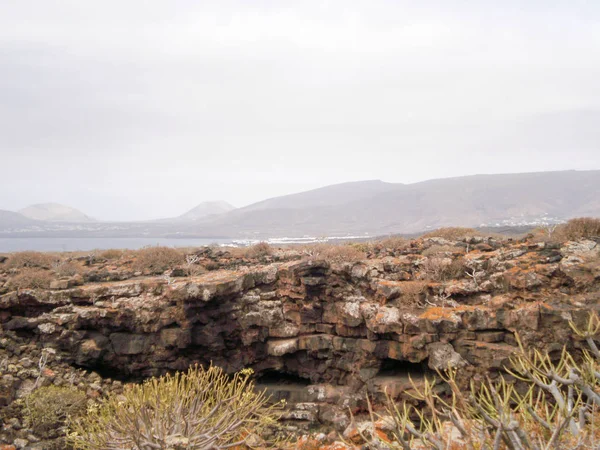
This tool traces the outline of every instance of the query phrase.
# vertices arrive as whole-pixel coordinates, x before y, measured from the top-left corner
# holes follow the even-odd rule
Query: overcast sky
[[[369,1],[133,0],[4,0],[0,5],[0,209],[16,210],[32,203],[53,201],[72,205],[99,219],[144,219],[178,215],[205,200],[226,200],[238,207],[269,197],[346,181],[370,179],[407,183],[434,178],[472,174],[574,169],[600,169],[600,3],[596,0]]]

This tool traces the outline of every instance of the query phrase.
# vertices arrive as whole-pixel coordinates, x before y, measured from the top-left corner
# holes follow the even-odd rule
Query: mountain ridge
[[[220,216],[209,223],[203,224],[205,230],[220,230],[229,234],[243,233],[248,236],[268,230],[267,234],[302,235],[361,234],[410,233],[443,226],[477,226],[521,218],[526,219],[547,215],[562,219],[566,219],[583,214],[600,216],[600,170],[588,171],[565,171],[491,175],[484,174],[429,180],[412,184],[386,183],[369,195],[357,199],[340,191],[340,187],[350,186],[353,192],[361,188],[361,182],[337,185],[335,201],[325,204],[314,195],[332,188],[331,186],[310,191],[313,199],[311,204],[302,193],[268,200],[270,206],[265,208],[264,200],[259,208],[252,205]],[[281,198],[294,199],[300,197],[302,208],[292,204],[282,205]],[[372,182],[365,182],[370,187]]]
[[[207,217],[222,214],[237,209],[232,205],[225,201],[219,200],[221,201],[206,201],[201,203],[174,219],[179,220],[191,220],[193,221]]]
[[[264,200],[235,210],[225,202],[205,202],[178,217],[151,222],[121,222],[90,223],[82,227],[75,227],[66,231],[98,236],[135,235],[173,237],[212,237],[217,236],[248,239],[262,239],[274,237],[329,236],[364,235],[373,236],[394,233],[414,233],[445,226],[517,226],[562,220],[582,216],[600,216],[600,170],[576,171],[563,171],[508,174],[482,174],[429,180],[410,184],[394,183],[372,180],[343,183]],[[28,226],[41,233],[51,228],[44,222],[28,223],[21,218],[4,214],[5,220],[0,214],[0,233],[12,228],[20,222],[25,232]],[[217,214],[209,214],[212,206],[217,206]],[[5,226],[11,216],[12,226]]]
[[[20,214],[30,219],[51,222],[66,222],[70,223],[91,222],[95,222],[96,220],[88,216],[79,210],[75,208],[58,203],[50,202],[48,203],[42,203],[34,204],[17,211]]]

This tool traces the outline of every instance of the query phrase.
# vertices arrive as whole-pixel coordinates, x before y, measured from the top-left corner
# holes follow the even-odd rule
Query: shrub
[[[423,238],[431,238],[436,237],[441,238],[452,241],[464,239],[465,237],[480,236],[482,235],[476,230],[472,228],[454,227],[446,227],[444,228],[440,228],[427,233],[421,236]]]
[[[8,287],[12,289],[46,289],[50,287],[50,284],[54,279],[52,275],[49,271],[37,269],[24,269],[19,273],[9,278],[8,283]]]
[[[196,366],[183,373],[150,379],[140,385],[134,385],[120,396],[110,396],[96,408],[90,409],[87,415],[73,422],[70,428],[69,439],[76,449],[99,450],[128,448],[132,450],[161,449],[222,449],[242,444],[249,434],[259,434],[267,427],[277,423],[276,405],[267,406],[268,399],[263,392],[256,393],[250,380],[251,370],[245,370],[229,378],[220,368],[211,366],[207,370]]]
[[[424,256],[451,256],[456,253],[465,253],[464,249],[455,246],[449,245],[434,245],[424,250],[421,254]]]
[[[361,246],[356,244],[328,244],[323,243],[303,247],[303,253],[313,259],[321,259],[337,263],[347,262],[351,263],[360,261],[366,259],[367,257],[366,253],[362,250]]]
[[[200,256],[193,254],[185,254],[185,262],[186,272],[188,276],[196,276],[201,274],[206,271],[205,267],[199,264],[200,260]]]
[[[167,247],[155,246],[157,247],[150,247],[139,250],[136,253],[136,257],[133,266],[134,270],[154,274],[159,274],[184,262],[184,257],[180,252],[174,249]]]
[[[373,244],[380,250],[386,249],[395,252],[399,252],[407,249],[410,245],[410,241],[402,237],[398,236],[394,236],[378,241]]]
[[[113,260],[117,260],[121,258],[124,254],[125,253],[123,250],[115,249],[109,249],[101,252],[99,256],[100,259],[104,259],[109,261]]]
[[[24,417],[29,427],[33,429],[36,434],[45,435],[65,425],[68,420],[75,418],[84,413],[86,409],[87,399],[85,393],[73,387],[60,387],[52,385],[41,387],[32,392],[25,400]]]
[[[435,281],[445,281],[463,278],[467,269],[466,260],[462,257],[446,257],[434,256],[426,259],[422,264],[423,269],[428,279]]]
[[[25,251],[12,254],[9,258],[8,262],[8,266],[12,268],[50,268],[55,260],[51,255],[39,252],[29,251]]]
[[[212,271],[219,270],[221,266],[220,265],[217,261],[208,261],[204,266],[204,268],[208,271]]]
[[[73,276],[82,273],[83,270],[81,266],[76,263],[72,261],[65,262],[61,261],[54,265],[54,271],[57,275],[62,277],[65,276]]]
[[[435,281],[440,281],[444,278],[443,274],[447,267],[451,264],[451,258],[433,257],[428,257],[422,264],[423,269],[428,279]]]
[[[402,283],[401,288],[403,304],[420,304],[421,296],[425,291],[429,283],[421,280],[410,280]]]
[[[254,259],[258,259],[266,257],[272,255],[273,251],[272,247],[268,243],[264,242],[260,242],[245,249],[244,254],[247,258]]]
[[[600,237],[600,219],[594,218],[576,218],[570,220],[565,224],[558,227],[554,234],[555,234],[556,238],[563,241],[570,240],[574,240],[586,238]]]

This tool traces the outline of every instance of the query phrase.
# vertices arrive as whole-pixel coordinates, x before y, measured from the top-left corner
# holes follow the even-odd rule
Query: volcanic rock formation
[[[319,423],[341,430],[348,425],[347,408],[359,406],[367,391],[377,400],[385,390],[400,398],[406,391],[426,373],[458,366],[463,378],[487,374],[494,377],[503,369],[517,344],[516,333],[525,345],[553,352],[565,345],[572,349],[579,347],[568,322],[584,323],[589,310],[597,310],[600,297],[600,245],[590,240],[559,245],[474,238],[461,242],[428,239],[416,241],[401,252],[383,252],[370,259],[353,263],[336,263],[315,259],[268,264],[237,270],[219,270],[196,277],[168,278],[150,277],[69,287],[69,283],[55,284],[52,290],[18,290],[0,296],[0,320],[2,335],[0,357],[6,360],[0,404],[7,405],[27,388],[40,372],[19,370],[22,357],[35,361],[43,348],[51,349],[61,367],[85,368],[110,381],[95,383],[99,393],[114,388],[110,380],[130,381],[183,369],[195,363],[220,365],[230,373],[246,367],[254,368],[258,383],[277,398],[286,398],[291,405],[287,417],[302,423]],[[424,250],[435,246],[462,251],[461,265],[450,278],[447,271],[455,256],[423,256]]]

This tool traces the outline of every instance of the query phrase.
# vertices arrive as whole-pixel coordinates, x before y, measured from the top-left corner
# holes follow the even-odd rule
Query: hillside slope
[[[600,216],[600,171],[564,171],[552,172],[499,175],[481,175],[435,180],[412,184],[395,184],[368,181],[338,185],[304,193],[272,199],[242,208],[189,228],[190,232],[219,232],[234,236],[291,236],[312,235],[410,233],[443,226],[474,226],[532,222],[543,217],[563,219],[579,216]]]
[[[235,209],[235,207],[228,203],[224,201],[206,201],[208,202],[203,202],[187,212],[176,218],[176,220],[189,221],[189,220],[193,221],[207,217],[222,214],[231,211]]]
[[[44,203],[32,205],[20,210],[19,213],[31,219],[52,222],[70,222],[74,223],[83,222],[92,222],[95,220],[82,212],[72,207],[56,203]]]
[[[34,225],[36,221],[16,212],[4,210],[0,210],[0,229],[4,230],[6,229],[17,228],[25,226]]]

